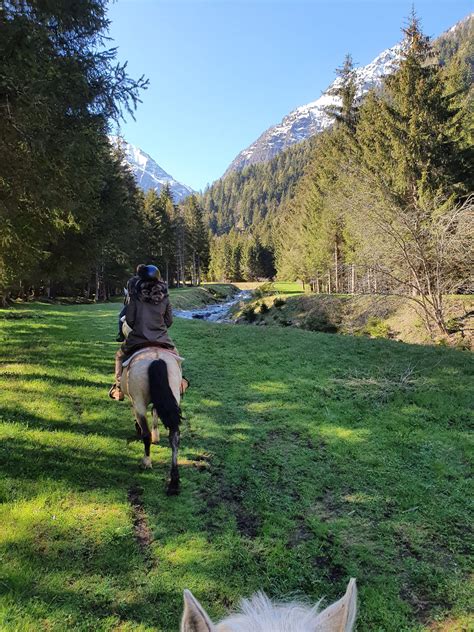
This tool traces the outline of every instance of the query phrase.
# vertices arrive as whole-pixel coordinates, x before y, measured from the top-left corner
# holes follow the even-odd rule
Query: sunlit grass
[[[129,406],[110,401],[106,393],[112,377],[116,317],[121,305],[58,306],[37,304],[14,307],[15,319],[0,310],[0,623],[0,630],[79,630],[172,632],[178,630],[183,588],[191,588],[216,618],[257,589],[264,589],[273,597],[304,595],[310,600],[339,597],[350,575],[358,578],[360,590],[359,631],[469,630],[470,568],[468,549],[472,454],[470,441],[472,360],[467,353],[391,342],[325,335],[289,329],[269,329],[176,320],[170,332],[183,355],[192,386],[185,398],[181,457],[182,495],[168,499],[164,492],[170,456],[165,437],[152,449],[153,471],[140,471],[141,444],[128,441],[134,430]],[[153,541],[146,556],[136,544],[127,493],[131,486],[140,486]],[[171,297],[187,296],[187,307],[193,307],[193,287]],[[417,367],[410,384],[400,379],[409,367]]]

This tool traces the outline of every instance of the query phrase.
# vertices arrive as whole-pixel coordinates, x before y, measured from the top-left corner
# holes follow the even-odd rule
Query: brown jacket
[[[138,347],[146,346],[147,342],[169,348],[173,348],[174,344],[168,334],[167,330],[173,322],[172,312],[166,284],[161,281],[143,281],[137,284],[135,292],[126,308],[126,320],[132,330],[122,348],[127,355],[131,353]]]

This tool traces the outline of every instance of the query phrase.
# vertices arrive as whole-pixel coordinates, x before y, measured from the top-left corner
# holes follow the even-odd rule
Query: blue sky
[[[146,151],[174,178],[198,190],[221,176],[237,153],[250,144],[267,128],[296,107],[316,99],[334,78],[334,70],[349,51],[358,64],[364,65],[400,39],[400,29],[412,6],[410,0],[118,0],[109,7],[110,33],[120,61],[128,61],[129,74],[136,77],[143,74],[150,79],[150,87],[142,96],[134,121],[129,117],[121,127],[121,132],[128,141]],[[473,10],[473,0],[419,0],[414,4],[426,34],[436,36]]]

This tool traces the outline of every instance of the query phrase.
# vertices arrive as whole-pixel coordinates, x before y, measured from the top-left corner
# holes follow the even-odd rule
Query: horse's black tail
[[[165,426],[170,430],[177,430],[180,422],[180,409],[169,385],[167,365],[164,360],[159,359],[152,362],[149,366],[148,370],[150,394],[153,406]]]

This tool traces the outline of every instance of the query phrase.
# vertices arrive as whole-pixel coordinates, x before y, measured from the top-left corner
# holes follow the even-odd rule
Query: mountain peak
[[[280,123],[269,128],[251,145],[238,154],[225,173],[240,170],[251,164],[267,161],[291,145],[302,141],[324,130],[332,124],[332,119],[327,113],[327,107],[338,103],[338,98],[331,94],[333,88],[338,86],[339,81],[338,77],[319,98],[307,104],[297,108],[284,117]],[[380,53],[371,63],[366,66],[356,69],[358,84],[358,97],[362,96],[371,89],[381,84],[383,77],[395,71],[399,61],[401,50],[401,43]]]
[[[156,163],[152,157],[141,149],[129,143],[119,136],[110,136],[109,138],[114,146],[118,146],[124,154],[124,161],[130,166],[139,187],[145,191],[154,189],[159,193],[165,185],[169,185],[175,199],[178,203],[194,192],[192,188],[177,181]]]

